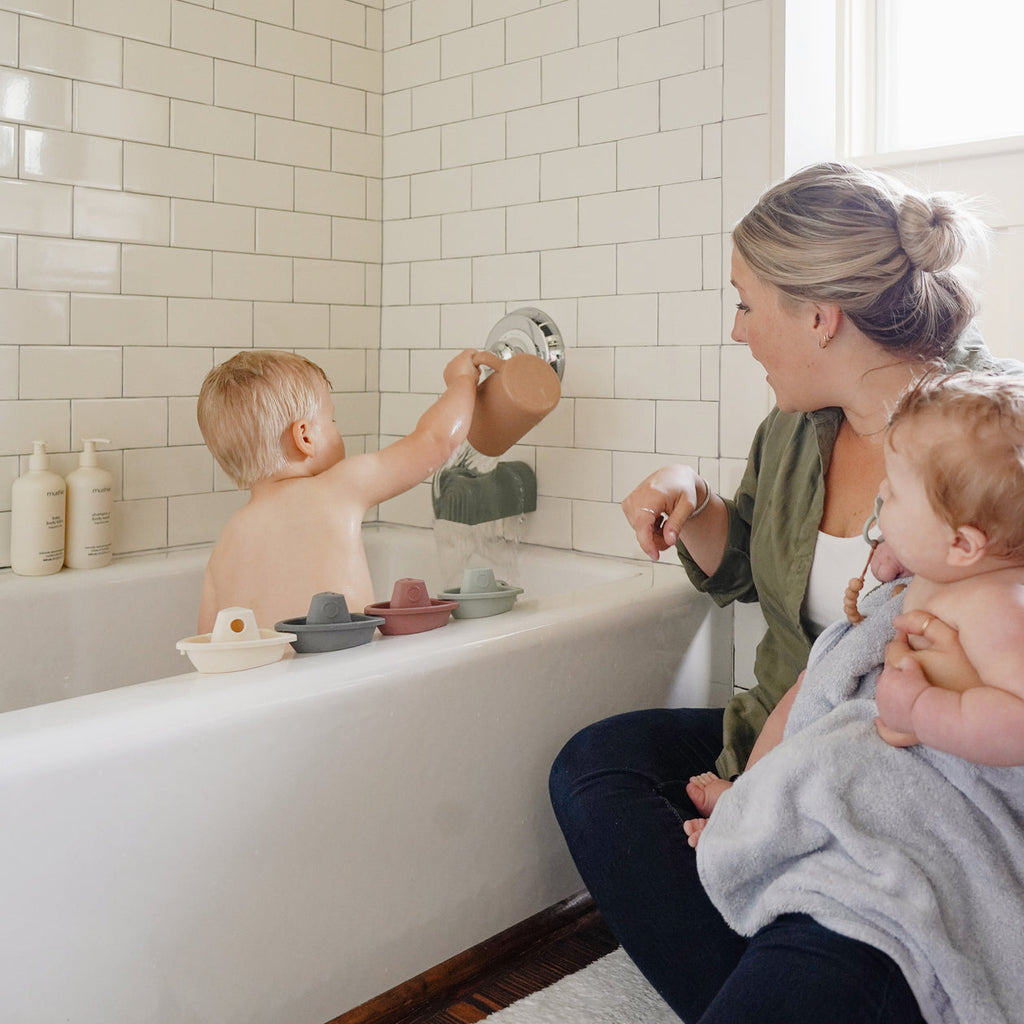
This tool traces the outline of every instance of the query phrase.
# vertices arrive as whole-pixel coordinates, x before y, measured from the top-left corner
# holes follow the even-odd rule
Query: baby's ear
[[[951,566],[961,568],[969,567],[975,564],[986,553],[988,541],[987,535],[975,526],[965,525],[957,529],[947,553],[947,563]]]

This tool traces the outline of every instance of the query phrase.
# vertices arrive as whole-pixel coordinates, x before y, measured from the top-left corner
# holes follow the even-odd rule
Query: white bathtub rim
[[[474,651],[489,646],[558,642],[558,630],[572,632],[572,621],[585,616],[607,616],[607,628],[613,629],[624,600],[654,611],[666,602],[701,599],[679,570],[636,561],[636,571],[628,576],[541,598],[521,598],[510,612],[487,618],[452,620],[440,629],[407,636],[376,636],[369,644],[343,651],[289,656],[274,664],[234,673],[206,674],[191,671],[186,657],[182,656],[183,673],[0,713],[0,738],[7,744],[45,729],[113,729],[111,735],[136,728],[148,733],[159,715],[160,728],[191,729],[224,715],[260,713],[263,708],[311,699],[361,686],[382,686],[393,675],[413,672],[427,661],[432,669],[448,663],[456,672]],[[208,549],[175,553],[165,563],[172,568],[205,558]]]

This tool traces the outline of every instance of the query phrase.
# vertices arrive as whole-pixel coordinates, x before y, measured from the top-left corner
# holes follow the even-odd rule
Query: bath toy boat
[[[298,653],[313,653],[340,650],[362,645],[371,641],[375,628],[379,626],[383,628],[385,621],[382,617],[349,612],[344,594],[323,592],[313,596],[306,616],[283,620],[275,625],[278,630],[290,631],[296,635],[291,644]]]
[[[437,596],[441,599],[456,600],[460,603],[453,613],[456,618],[472,618],[492,616],[510,610],[523,589],[495,579],[492,569],[484,567],[475,567],[464,570],[461,587],[442,592]]]
[[[187,654],[196,670],[202,673],[217,673],[238,671],[270,664],[282,658],[289,643],[296,639],[295,634],[257,627],[253,610],[232,606],[219,612],[212,632],[179,640],[176,645],[179,652]]]
[[[379,627],[383,634],[402,635],[426,631],[444,626],[458,606],[458,601],[430,599],[424,580],[404,578],[396,581],[390,601],[368,605],[364,610],[366,614],[383,617],[385,623]]]

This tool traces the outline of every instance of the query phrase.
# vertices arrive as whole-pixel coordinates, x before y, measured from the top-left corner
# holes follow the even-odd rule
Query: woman
[[[765,369],[778,404],[755,435],[745,475],[734,499],[722,499],[690,466],[670,466],[645,479],[622,503],[642,548],[653,558],[674,544],[693,583],[720,603],[759,600],[768,626],[755,658],[757,685],[722,709],[664,709],[629,713],[592,725],[570,740],[552,767],[552,803],[581,875],[624,949],[685,1021],[919,1021],[917,1004],[896,964],[879,950],[828,931],[806,915],[783,915],[748,941],[730,930],[703,892],[681,822],[699,815],[684,791],[689,778],[713,768],[725,779],[740,774],[762,725],[804,668],[811,642],[827,623],[840,617],[846,581],[861,571],[864,550],[860,535],[885,473],[882,444],[888,413],[900,391],[932,361],[998,370],[971,324],[976,305],[955,267],[979,226],[951,197],[918,195],[882,175],[835,163],[809,167],[770,189],[733,230],[732,282],[740,296],[732,334]]]

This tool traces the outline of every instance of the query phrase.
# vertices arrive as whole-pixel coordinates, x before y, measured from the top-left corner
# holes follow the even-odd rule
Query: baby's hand
[[[910,573],[899,561],[888,544],[882,539],[875,548],[870,560],[870,568],[872,573],[879,582],[888,582]]]
[[[911,733],[904,733],[891,729],[884,724],[881,718],[876,718],[875,723],[878,735],[888,744],[895,747],[905,747],[918,745],[919,741],[915,735]]]
[[[886,664],[877,681],[876,688],[876,699],[879,715],[879,735],[893,745],[910,745],[905,742],[893,742],[896,734],[912,737],[912,708],[917,699],[930,685],[915,657],[905,646],[899,633],[896,639],[890,644],[886,654]]]
[[[443,375],[446,386],[450,387],[455,380],[462,376],[470,377],[475,384],[479,376],[479,370],[472,360],[477,351],[473,349],[465,349],[449,361],[444,370]]]

